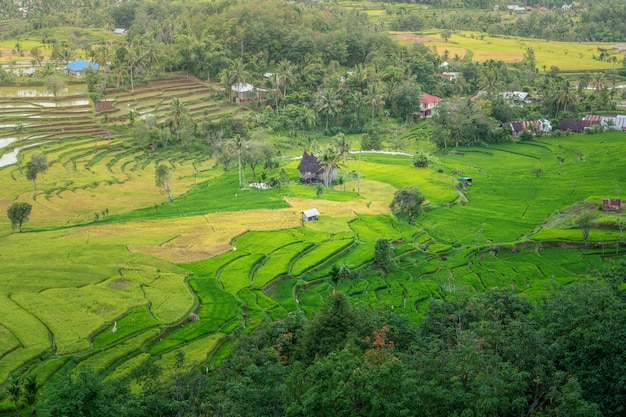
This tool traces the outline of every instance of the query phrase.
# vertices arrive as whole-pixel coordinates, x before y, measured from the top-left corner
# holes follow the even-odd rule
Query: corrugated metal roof
[[[303,213],[305,217],[309,218],[317,216],[320,214],[318,210],[316,208],[312,208],[312,209],[305,210],[301,213]]]
[[[97,71],[99,68],[99,64],[81,59],[80,59],[66,65],[65,69],[73,71],[82,71],[86,69],[87,67],[91,67],[92,69]]]

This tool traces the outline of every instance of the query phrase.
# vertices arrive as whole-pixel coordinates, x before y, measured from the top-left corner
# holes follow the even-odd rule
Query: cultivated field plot
[[[239,106],[223,106],[228,101],[219,91],[219,85],[202,82],[194,77],[179,75],[154,81],[147,85],[136,86],[132,91],[114,91],[104,94],[96,105],[96,116],[98,120],[104,120],[105,114],[111,124],[129,123],[130,111],[134,112],[136,119],[150,115],[154,116],[158,122],[162,122],[167,116],[171,102],[176,98],[182,102],[188,111],[190,116],[195,119],[207,119],[215,121],[227,115],[233,115],[244,110]]]
[[[428,27],[422,32],[389,32],[390,36],[407,45],[418,42],[422,43],[435,50],[440,56],[447,55],[451,59],[457,56],[462,59],[470,50],[474,62],[483,62],[490,59],[499,60],[510,64],[521,62],[529,47],[535,52],[536,65],[539,71],[549,71],[553,65],[564,71],[588,71],[613,69],[613,64],[609,61],[599,61],[592,56],[599,56],[598,47],[608,50],[621,61],[623,57],[620,51],[615,49],[615,43],[599,43],[559,42],[507,36],[488,36],[485,32],[455,31],[447,41],[442,38],[438,28]],[[421,17],[426,23],[435,21],[440,14],[461,16],[460,10],[436,8],[417,2],[394,4],[383,2],[345,0],[340,2],[342,6],[368,15],[372,20],[387,23],[398,13],[411,13]],[[511,22],[521,17],[510,13],[502,6],[500,11],[484,10],[463,10],[461,15],[490,15],[497,16],[504,23]]]
[[[276,190],[238,189],[236,172],[213,168],[215,162],[200,152],[145,151],[120,138],[105,141],[89,136],[42,143],[35,151],[47,155],[51,168],[39,178],[37,192],[24,176],[24,164],[35,150],[25,150],[18,164],[0,168],[0,211],[4,212],[14,200],[31,202],[34,210],[22,233],[13,232],[7,220],[0,222],[0,293],[0,382],[16,369],[37,376],[42,383],[63,367],[73,364],[70,357],[108,377],[128,377],[137,367],[154,360],[168,368],[180,348],[195,362],[218,360],[231,352],[233,332],[249,332],[265,320],[275,320],[299,308],[311,314],[335,288],[348,294],[350,301],[396,311],[419,321],[434,298],[449,299],[498,287],[537,298],[555,284],[567,285],[588,277],[609,258],[623,254],[618,227],[622,212],[598,213],[597,226],[591,230],[587,248],[575,223],[576,207],[598,205],[602,198],[616,198],[626,181],[623,132],[574,136],[477,148],[461,148],[433,156],[432,168],[413,168],[410,155],[363,154],[344,168],[347,172],[361,172],[361,176],[316,197],[315,189],[293,181]],[[412,227],[392,217],[388,206],[397,188],[410,185],[418,186],[427,198],[423,213]],[[396,270],[387,274],[373,266],[375,242],[380,238],[391,240]],[[169,163],[175,200],[172,204],[154,184],[155,163]],[[404,139],[427,151],[428,125],[420,124],[406,133]],[[301,211],[314,207],[320,211],[319,221],[302,222]],[[284,161],[280,167],[296,178],[298,161]],[[457,173],[475,178],[472,186],[460,187]],[[335,284],[329,277],[338,267],[341,272]],[[543,174],[532,173],[539,166]]]
[[[558,42],[508,36],[489,36],[484,33],[457,31],[445,43],[439,32],[428,32],[418,35],[407,32],[393,32],[389,35],[407,45],[416,42],[421,42],[434,49],[441,56],[446,55],[452,58],[456,56],[463,58],[470,50],[474,62],[482,62],[492,59],[510,64],[521,62],[529,47],[533,49],[535,56],[536,66],[541,72],[549,71],[553,65],[564,71],[583,71],[608,70],[613,68],[612,62],[593,59],[599,54],[598,47],[611,51],[621,60],[622,54],[614,49],[615,43],[600,43]]]

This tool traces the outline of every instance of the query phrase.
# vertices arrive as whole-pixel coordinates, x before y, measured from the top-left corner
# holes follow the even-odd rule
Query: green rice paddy
[[[479,148],[458,148],[434,155],[431,168],[413,168],[410,156],[364,153],[360,159],[361,181],[352,180],[317,197],[314,188],[293,182],[273,190],[238,189],[236,172],[213,169],[214,161],[198,153],[167,150],[151,155],[119,139],[94,146],[94,139],[84,137],[45,141],[35,150],[25,151],[18,164],[0,168],[0,209],[3,213],[14,200],[33,203],[33,213],[22,234],[12,231],[7,219],[0,222],[0,319],[0,382],[14,371],[35,375],[42,384],[64,367],[89,367],[108,378],[125,378],[148,361],[171,368],[177,349],[185,352],[187,359],[210,366],[232,352],[231,334],[251,331],[266,320],[277,320],[294,310],[315,311],[335,286],[328,277],[334,264],[347,270],[335,287],[349,296],[350,302],[393,310],[419,321],[434,298],[451,299],[501,286],[531,298],[541,296],[555,284],[570,285],[587,278],[625,252],[617,225],[624,214],[598,212],[597,228],[592,229],[587,247],[573,222],[579,206],[597,207],[602,198],[616,198],[626,181],[623,132],[604,134],[551,138]],[[412,227],[391,216],[388,207],[395,189],[416,185],[428,198],[422,215]],[[175,199],[173,204],[154,185],[154,159],[173,161]],[[23,174],[23,166],[33,152],[44,152],[53,165],[39,180],[37,192]],[[391,241],[396,270],[387,274],[372,268],[375,242],[382,237]],[[415,153],[428,145],[420,135],[430,130],[426,122],[403,133]],[[321,220],[302,223],[300,210],[318,207]],[[281,167],[297,178],[297,161],[285,160]],[[458,172],[474,178],[473,186],[458,187]],[[350,161],[346,171],[356,170],[357,161]],[[539,178],[531,170],[540,166],[544,172]],[[564,157],[562,168],[556,157]]]

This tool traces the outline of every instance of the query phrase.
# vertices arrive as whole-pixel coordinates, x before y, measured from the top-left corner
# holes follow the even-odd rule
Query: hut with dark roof
[[[306,152],[305,150],[301,159],[298,169],[300,173],[300,179],[306,183],[322,182],[323,180],[324,170],[323,166],[319,163],[317,158],[313,155]]]

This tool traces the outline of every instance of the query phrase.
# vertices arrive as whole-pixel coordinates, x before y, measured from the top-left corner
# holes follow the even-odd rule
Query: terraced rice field
[[[625,181],[622,132],[599,135],[557,138],[479,148],[457,149],[447,154],[434,154],[432,168],[414,169],[409,155],[360,154],[361,181],[352,180],[316,198],[314,189],[295,182],[273,190],[238,189],[236,172],[213,169],[214,162],[203,153],[166,150],[147,152],[117,137],[105,141],[88,136],[41,141],[36,150],[47,155],[52,167],[39,178],[37,192],[23,174],[24,162],[35,149],[27,149],[17,164],[0,168],[0,211],[4,213],[13,200],[33,203],[33,212],[23,234],[12,232],[7,221],[0,222],[0,262],[2,269],[0,308],[0,382],[15,370],[36,376],[42,384],[59,370],[74,366],[91,367],[106,378],[128,377],[141,365],[153,361],[167,368],[181,349],[189,359],[209,365],[231,353],[233,332],[249,332],[265,320],[276,320],[299,308],[312,314],[333,289],[345,292],[352,302],[393,310],[419,320],[435,297],[449,299],[501,286],[530,297],[538,297],[555,283],[567,285],[590,276],[610,256],[604,242],[612,242],[611,257],[624,252],[617,229],[608,227],[593,229],[587,249],[568,215],[574,205],[612,196]],[[415,227],[392,218],[388,206],[395,190],[406,185],[417,185],[429,200]],[[372,265],[375,242],[381,237],[391,240],[396,270],[385,274]],[[171,205],[154,183],[155,163],[169,163],[175,200]],[[429,124],[419,124],[403,134],[406,140],[426,149]],[[300,212],[315,206],[322,214],[319,221],[302,223]],[[340,265],[345,273],[335,285],[329,278],[332,267]],[[126,124],[122,110],[113,108],[110,124]],[[458,173],[475,178],[472,187],[458,187]],[[281,167],[297,178],[297,161],[285,160]],[[164,105],[151,107],[138,100],[135,110],[160,112]],[[158,88],[146,87],[143,98],[164,90],[166,82]],[[616,215],[599,215],[599,222],[616,223]],[[545,174],[536,178],[531,169],[541,165]],[[557,155],[566,159],[560,168]],[[616,164],[605,164],[609,155]],[[354,160],[347,169],[357,169]]]

